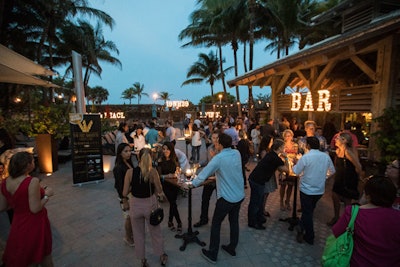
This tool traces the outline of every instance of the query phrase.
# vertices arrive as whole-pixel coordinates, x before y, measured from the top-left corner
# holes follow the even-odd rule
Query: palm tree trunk
[[[225,75],[223,70],[222,49],[222,48],[221,44],[218,44],[219,56],[220,66],[221,78],[224,94],[224,98],[227,104],[227,102],[228,102],[226,86],[225,81]],[[229,115],[229,106],[227,109],[227,115]]]
[[[249,70],[250,72],[253,68],[253,63],[254,37],[254,26],[255,18],[254,9],[256,4],[254,0],[249,0],[249,5],[250,21],[249,42]],[[252,86],[248,86],[248,102],[249,118],[255,118],[254,103],[252,91]]]

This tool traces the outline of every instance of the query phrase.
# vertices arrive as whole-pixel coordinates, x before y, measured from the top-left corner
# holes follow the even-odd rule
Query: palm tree
[[[87,21],[78,20],[78,25],[71,23],[66,23],[61,30],[61,35],[65,41],[65,44],[59,46],[68,51],[72,49],[81,54],[82,58],[82,64],[85,69],[83,82],[86,94],[88,93],[86,89],[89,83],[90,76],[92,73],[101,78],[102,69],[99,62],[103,61],[121,68],[121,62],[110,54],[113,52],[120,54],[115,44],[111,41],[106,41],[103,36],[101,25],[98,23],[95,28]],[[71,73],[73,65],[71,63],[66,70],[66,74]]]
[[[57,66],[61,66],[67,64],[70,60],[71,52],[72,48],[67,45],[71,43],[64,40],[60,34],[60,29],[72,21],[76,21],[84,16],[88,16],[92,19],[96,20],[112,29],[114,21],[108,14],[102,11],[89,7],[87,0],[38,0],[36,1],[24,0],[18,1],[8,1],[2,6],[0,29],[0,40],[7,46],[12,46],[15,51],[33,59],[40,64],[47,66],[51,69]],[[83,37],[79,35],[75,37],[75,41],[82,41]],[[43,100],[46,101],[46,94],[43,90]],[[51,97],[51,90],[47,94]]]
[[[144,84],[140,84],[140,82],[137,82],[133,84],[134,94],[135,95],[138,97],[138,105],[142,96],[143,95],[148,96],[148,94],[146,93],[144,93]]]
[[[136,98],[135,93],[135,89],[132,87],[130,87],[126,89],[122,92],[122,96],[121,98],[125,99],[129,99],[129,105],[131,105],[131,100],[134,98]]]
[[[166,101],[170,100],[170,97],[173,95],[168,93],[169,92],[162,91],[164,92],[160,92],[159,98],[164,101],[164,105],[166,106]]]
[[[227,100],[227,94],[224,71],[223,70],[223,57],[222,48],[228,41],[223,39],[223,33],[222,28],[218,23],[214,23],[214,17],[217,16],[220,11],[221,10],[208,8],[207,5],[208,4],[213,7],[213,0],[208,3],[203,3],[203,6],[191,13],[190,20],[193,22],[179,34],[179,39],[182,40],[186,38],[190,38],[190,41],[181,47],[194,46],[194,47],[201,46],[205,46],[209,47],[214,45],[218,48],[219,58],[220,63],[219,66],[221,75],[221,79],[222,87],[224,91],[224,99]],[[201,3],[201,0],[198,2]]]
[[[214,81],[221,79],[221,74],[219,71],[219,60],[215,54],[211,50],[208,55],[200,52],[198,61],[193,64],[189,69],[187,74],[187,78],[194,77],[194,78],[189,79],[182,83],[182,86],[190,84],[199,84],[205,82],[209,83],[211,88],[211,95],[214,95],[213,91]],[[232,69],[232,67],[228,67],[224,72],[226,72]]]
[[[109,94],[108,90],[101,86],[96,86],[92,88],[91,88],[90,92],[91,96],[94,101],[95,104],[101,105],[101,103],[106,101],[108,98]]]

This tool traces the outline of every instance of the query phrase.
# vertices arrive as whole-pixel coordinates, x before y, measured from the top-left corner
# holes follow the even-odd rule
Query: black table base
[[[297,195],[298,181],[298,177],[293,177],[294,179],[294,195],[292,211],[292,215],[293,216],[282,219],[279,219],[279,221],[281,221],[288,222],[289,224],[288,230],[293,231],[295,226],[298,225],[299,221],[299,219],[297,216]]]
[[[179,234],[175,235],[175,238],[183,239],[183,244],[179,247],[180,251],[184,251],[186,248],[187,244],[192,243],[190,242],[195,242],[199,245],[203,247],[207,244],[206,243],[199,240],[198,236],[196,236],[200,233],[197,231],[192,232],[192,190],[191,187],[188,191],[188,230],[187,232],[180,235]]]

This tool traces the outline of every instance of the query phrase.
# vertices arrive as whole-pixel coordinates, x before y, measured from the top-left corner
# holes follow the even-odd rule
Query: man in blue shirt
[[[299,243],[306,242],[309,244],[313,245],[314,241],[313,213],[317,203],[324,193],[325,189],[325,182],[327,178],[335,173],[335,169],[331,159],[328,154],[320,151],[320,143],[317,137],[313,136],[306,138],[308,153],[301,157],[297,163],[293,168],[293,172],[300,177],[300,187],[299,185],[302,214],[299,224],[295,228],[297,232],[297,236],[296,238]]]
[[[232,144],[232,137],[222,132],[218,137],[217,149],[221,151],[214,156],[208,164],[198,175],[192,182],[188,183],[188,187],[195,187],[199,186],[209,177],[215,173],[216,178],[217,200],[212,221],[211,230],[209,250],[202,249],[202,256],[211,263],[216,263],[218,253],[219,249],[221,224],[225,217],[229,214],[230,230],[230,243],[227,245],[221,245],[222,249],[232,256],[236,256],[236,247],[238,243],[239,235],[239,213],[241,204],[245,196],[241,166],[241,157],[239,151],[231,148]]]
[[[224,133],[228,135],[232,138],[232,146],[236,147],[239,141],[239,138],[238,133],[235,128],[236,125],[235,122],[231,123],[232,122],[228,122],[228,128],[224,130]]]
[[[157,143],[158,136],[158,132],[155,128],[155,124],[154,122],[150,122],[149,126],[150,128],[146,134],[145,137],[146,144],[147,142],[152,148],[154,143]]]

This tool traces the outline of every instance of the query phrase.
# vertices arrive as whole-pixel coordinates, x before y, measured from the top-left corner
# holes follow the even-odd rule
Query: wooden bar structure
[[[331,10],[316,17],[314,23],[328,19],[342,20],[342,33],[328,38],[291,55],[240,76],[227,82],[230,87],[239,85],[248,86],[271,86],[271,118],[279,118],[283,112],[291,112],[291,92],[311,92],[314,109],[318,104],[318,90],[325,89],[330,91],[331,112],[341,113],[352,112],[370,112],[374,118],[380,116],[385,108],[400,105],[400,0],[376,0],[356,1],[343,2]],[[369,158],[373,160],[377,153],[372,137],[370,141]],[[316,112],[308,112],[308,119],[314,119]],[[375,132],[378,126],[372,123],[370,132]]]

